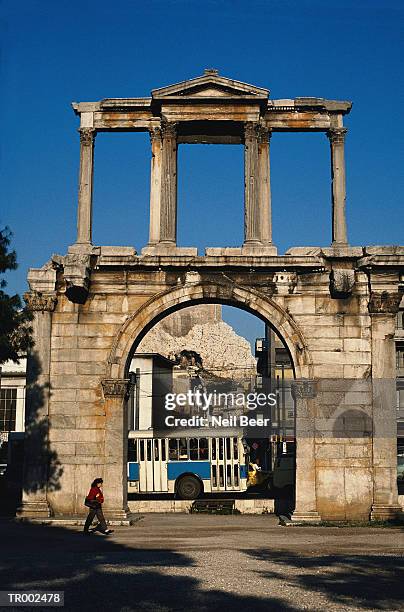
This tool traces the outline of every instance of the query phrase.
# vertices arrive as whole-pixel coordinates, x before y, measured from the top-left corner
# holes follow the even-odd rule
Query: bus
[[[129,493],[173,493],[180,499],[191,500],[198,498],[202,493],[241,492],[247,490],[248,459],[242,437],[233,432],[226,435],[183,437],[152,437],[151,432],[131,431],[128,437],[128,465],[127,469]]]

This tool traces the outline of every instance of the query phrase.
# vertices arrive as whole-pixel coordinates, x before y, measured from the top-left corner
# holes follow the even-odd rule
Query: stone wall
[[[59,266],[50,281],[46,298],[41,270],[31,280],[31,303],[35,305],[36,352],[41,371],[37,371],[37,385],[43,392],[39,402],[30,404],[31,420],[42,419],[43,430],[37,428],[56,469],[46,485],[34,476],[41,473],[37,453],[27,458],[36,469],[27,472],[22,513],[29,516],[44,511],[44,503],[56,514],[84,513],[83,500],[92,478],[104,476],[107,494],[106,510],[117,516],[127,511],[126,489],[125,368],[131,347],[140,333],[168,310],[198,303],[215,301],[245,308],[269,321],[280,333],[292,357],[297,381],[295,386],[297,447],[296,517],[303,520],[356,518],[387,517],[397,512],[395,416],[391,392],[395,377],[394,352],[394,306],[399,272],[375,272],[372,278],[348,257],[349,266],[356,265],[354,286],[349,296],[330,298],[329,259],[313,257],[312,271],[305,269],[298,274],[271,273],[263,262],[243,260],[243,267],[229,267],[229,258],[224,258],[227,274],[204,269],[205,261],[194,274],[174,267],[183,265],[180,258],[151,266],[149,259],[137,268],[132,259],[98,258],[92,269],[90,291],[84,304],[73,303],[66,297],[63,271]],[[300,256],[293,259],[296,270],[303,264]]]

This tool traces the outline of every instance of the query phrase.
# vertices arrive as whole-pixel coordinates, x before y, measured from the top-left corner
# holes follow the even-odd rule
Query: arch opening
[[[197,490],[198,496],[209,497],[217,493],[234,497],[249,492],[274,501],[275,507],[280,504],[292,511],[294,506],[295,474],[295,411],[291,391],[291,382],[296,376],[295,364],[289,347],[272,321],[247,303],[241,304],[231,297],[200,297],[166,306],[152,316],[138,331],[128,351],[125,363],[125,377],[135,381],[134,390],[129,400],[128,415],[129,424],[128,475],[132,474],[128,489],[129,496],[160,493],[167,493],[191,499]],[[212,392],[212,384],[219,384],[222,391],[229,385],[233,390],[243,388],[245,393],[257,392],[273,394],[277,399],[276,409],[269,412],[271,423],[264,428],[253,430],[250,426],[241,428],[240,423],[229,418],[230,411],[220,411],[216,403],[212,410],[211,419],[219,414],[225,424],[224,430],[213,428],[212,422],[194,429],[179,423],[174,429],[163,428],[152,407],[156,397],[167,396],[167,379],[174,396],[187,385],[187,393],[199,388],[208,393]],[[208,327],[225,323],[218,313],[224,304],[243,311],[262,321],[262,333],[250,349],[252,362],[248,366],[231,356],[228,366],[206,363],[206,356],[209,346],[198,353],[196,343],[198,335],[190,333],[193,328],[186,315],[192,310],[202,309],[210,313],[205,324],[205,342]],[[180,412],[177,405],[173,409],[173,418],[195,417],[196,412],[188,406]],[[166,337],[168,328],[177,338],[172,347],[184,350],[168,355]],[[150,405],[150,419],[141,416],[142,402]],[[283,354],[283,364],[276,362],[276,348]],[[285,397],[293,404],[286,411]],[[253,385],[246,385],[246,379],[254,377]],[[166,380],[162,382],[161,371],[165,369]],[[155,371],[159,371],[160,381],[155,381]],[[286,415],[289,419],[289,430],[286,431]],[[289,372],[285,386],[285,370]],[[240,370],[249,370],[247,377]],[[263,418],[263,409],[257,416]],[[273,355],[274,361],[267,365]],[[169,320],[174,321],[170,329]]]

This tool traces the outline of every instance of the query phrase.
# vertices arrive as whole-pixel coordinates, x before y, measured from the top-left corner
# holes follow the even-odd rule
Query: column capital
[[[119,397],[123,398],[126,394],[128,389],[129,379],[103,379],[101,382],[104,396],[105,398],[109,397],[113,397],[117,398]]]
[[[24,299],[27,305],[28,309],[34,312],[43,311],[53,312],[55,308],[57,301],[56,294],[51,293],[45,294],[34,291],[24,293]]]
[[[178,123],[174,122],[162,121],[161,124],[161,133],[163,138],[176,137],[177,133],[177,127]]]
[[[370,314],[392,314],[394,315],[398,313],[401,301],[403,294],[400,292],[392,292],[384,291],[380,293],[372,291],[370,297],[368,305],[368,309]]]
[[[93,128],[89,127],[85,127],[83,128],[79,128],[78,131],[80,135],[80,143],[85,146],[90,146],[94,144],[94,142],[96,135],[96,130]]]
[[[244,125],[244,130],[245,140],[257,140],[259,136],[261,125],[257,122],[245,122]]]
[[[332,128],[328,130],[327,131],[327,136],[329,139],[331,144],[344,144],[345,140],[345,136],[347,132],[347,128]]]
[[[260,124],[259,124],[257,132],[258,142],[260,144],[268,144],[270,139],[272,135],[272,129],[267,127],[267,126]]]
[[[149,133],[151,144],[155,141],[161,141],[162,137],[162,127],[160,126],[154,126],[149,129]]]
[[[295,400],[312,399],[317,396],[316,381],[312,380],[294,380],[291,387],[292,396]]]

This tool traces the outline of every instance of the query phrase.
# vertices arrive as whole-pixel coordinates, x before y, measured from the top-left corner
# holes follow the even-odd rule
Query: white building
[[[25,407],[26,385],[26,358],[21,358],[19,363],[8,361],[1,365],[0,384],[0,475],[4,472],[9,458],[10,442],[14,440],[22,439],[25,427]]]

